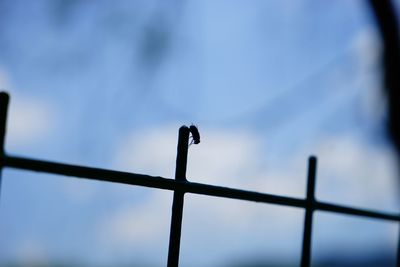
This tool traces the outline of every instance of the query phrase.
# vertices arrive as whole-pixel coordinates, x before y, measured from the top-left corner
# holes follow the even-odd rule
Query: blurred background
[[[188,180],[301,198],[305,197],[307,158],[313,153],[319,160],[316,195],[318,199],[344,205],[398,213],[400,209],[395,153],[385,133],[385,100],[382,88],[381,43],[374,18],[366,1],[270,0],[235,1],[221,0],[137,0],[99,1],[83,0],[0,0],[0,88],[11,94],[6,150],[11,154],[76,164],[171,177],[174,173],[178,127],[194,123],[199,127],[202,142],[189,148]],[[4,169],[0,207],[0,266],[83,266],[87,267],[126,266],[156,267],[166,265],[172,197],[172,192]],[[209,266],[299,266],[301,249],[304,211],[300,209],[191,195],[185,197],[180,263],[184,267]],[[313,232],[313,266],[394,266],[399,229],[398,224],[316,211]]]

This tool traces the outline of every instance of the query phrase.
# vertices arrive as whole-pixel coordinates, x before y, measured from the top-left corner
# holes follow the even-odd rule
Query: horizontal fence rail
[[[374,219],[385,220],[400,223],[400,214],[350,207],[315,200],[315,190],[317,166],[317,159],[313,156],[309,158],[306,198],[303,199],[225,187],[201,183],[190,182],[186,178],[186,173],[188,146],[191,128],[183,126],[179,129],[175,179],[145,175],[91,167],[52,162],[22,157],[12,156],[4,152],[4,142],[6,127],[7,110],[9,99],[8,94],[0,92],[0,172],[4,167],[80,178],[146,187],[164,190],[169,190],[174,192],[172,208],[170,236],[167,267],[179,267],[179,257],[182,221],[184,204],[184,195],[187,193],[249,201],[300,208],[305,210],[302,252],[301,257],[301,267],[307,267],[311,266],[313,212],[322,211],[353,216],[359,216]],[[397,266],[400,267],[400,255],[397,255]],[[1,189],[1,174],[0,176],[0,191]],[[398,254],[400,249],[399,243]]]
[[[92,180],[103,181],[161,189],[173,191],[179,191],[196,194],[235,199],[256,202],[275,204],[294,207],[306,208],[307,204],[307,200],[303,199],[283,196],[244,190],[193,182],[187,180],[181,181],[168,178],[110,170],[106,169],[88,167],[38,160],[12,156],[3,156],[3,166],[15,169],[19,169],[38,172],[83,178]],[[314,205],[315,209],[323,211],[340,213],[345,214],[400,222],[400,215],[398,214],[361,209],[322,202],[315,200]]]

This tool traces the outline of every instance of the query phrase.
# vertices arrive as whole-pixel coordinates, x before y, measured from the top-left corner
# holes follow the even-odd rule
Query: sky
[[[305,194],[307,160],[310,155],[318,156],[317,199],[340,204],[399,213],[398,184],[394,152],[384,133],[385,101],[382,94],[379,55],[381,46],[372,15],[364,1],[260,1],[155,1],[83,1],[59,0],[17,1],[1,0],[0,8],[0,87],[11,94],[6,149],[9,154],[173,178],[178,130],[181,125],[197,124],[202,142],[189,148],[187,178],[192,181],[302,198]],[[166,262],[172,198],[171,192],[5,169],[3,173],[0,207],[0,263],[17,262],[27,266],[33,263],[74,262],[97,266],[137,263],[141,266],[164,266]],[[300,209],[191,195],[186,195],[181,248],[181,266],[222,266],[235,262],[256,260],[299,261],[304,211]],[[332,255],[366,255],[377,251],[394,256],[399,229],[397,224],[316,212],[312,256],[317,260]]]

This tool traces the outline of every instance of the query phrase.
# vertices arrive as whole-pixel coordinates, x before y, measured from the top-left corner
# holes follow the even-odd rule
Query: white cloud
[[[16,253],[16,257],[17,263],[21,264],[21,266],[29,266],[40,265],[47,266],[49,263],[48,252],[47,254],[46,250],[42,244],[35,239],[28,239],[28,238],[23,241],[22,242],[17,249]]]
[[[46,102],[40,99],[34,97],[21,95],[22,94],[12,94],[9,109],[8,123],[7,140],[11,148],[15,147],[19,148],[38,143],[41,141],[45,140],[54,129],[54,108]]]
[[[168,231],[169,225],[170,212],[168,208],[171,205],[165,203],[171,203],[172,199],[168,194],[152,194],[150,198],[142,200],[139,205],[126,206],[116,210],[112,216],[107,218],[105,221],[98,225],[101,234],[100,238],[115,245],[147,246],[159,241],[160,237]],[[159,219],[164,217],[165,221]]]
[[[372,146],[359,140],[356,136],[343,136],[339,138],[333,136],[324,140],[318,147],[319,165],[318,194],[321,198],[351,205],[361,206],[378,209],[398,210],[396,195],[398,194],[396,161],[394,152],[388,147]]]
[[[386,99],[385,101],[384,91],[382,87],[383,79],[380,71],[382,51],[382,46],[377,29],[371,26],[367,26],[354,35],[351,43],[351,47],[354,57],[355,65],[354,70],[356,71],[354,78],[361,83],[360,102],[361,100],[361,115],[365,116],[365,122],[372,124],[375,123],[375,127],[381,127],[376,124],[381,122],[385,115]]]
[[[6,145],[12,149],[26,148],[31,145],[37,144],[41,141],[45,140],[54,129],[55,123],[55,117],[54,117],[56,110],[49,102],[36,96],[29,95],[25,93],[22,93],[16,89],[6,68],[0,67],[0,90],[8,92],[10,95],[10,101],[7,122],[7,141]]]
[[[168,177],[173,177],[174,173],[176,144],[177,135],[175,130],[171,127],[163,127],[156,129],[148,129],[132,134],[121,141],[117,148],[114,164],[113,165],[115,169],[119,169],[126,170],[138,173],[145,173],[153,175],[160,175]]]
[[[363,29],[356,33],[351,41],[351,46],[352,50],[355,54],[357,61],[357,68],[362,71],[366,74],[365,72],[370,72],[375,67],[379,64],[379,62],[382,50],[382,47],[378,32],[375,27],[369,26],[365,26]]]

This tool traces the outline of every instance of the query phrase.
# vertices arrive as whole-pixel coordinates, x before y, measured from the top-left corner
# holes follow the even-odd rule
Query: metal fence
[[[179,263],[179,257],[184,196],[187,193],[250,201],[280,205],[300,208],[305,210],[304,227],[301,260],[301,267],[309,267],[311,263],[313,213],[318,210],[353,216],[358,216],[395,222],[400,226],[400,215],[376,211],[355,208],[318,201],[315,197],[315,190],[317,161],[316,157],[310,156],[308,164],[307,193],[305,199],[295,198],[263,193],[191,182],[186,179],[187,156],[190,131],[188,127],[182,126],[179,130],[176,165],[175,179],[166,178],[90,167],[65,164],[13,156],[4,152],[4,145],[9,97],[7,93],[1,91],[0,96],[0,171],[4,168],[13,168],[75,177],[88,179],[155,188],[174,191],[171,220],[168,260],[167,267],[177,267]],[[397,266],[400,267],[400,234],[397,252]],[[0,176],[0,187],[1,185],[1,174]]]

